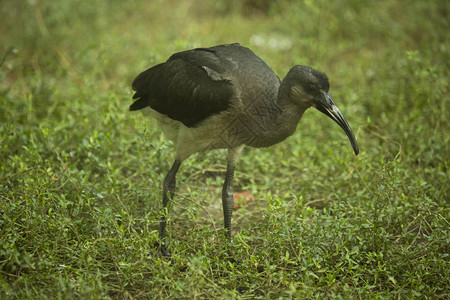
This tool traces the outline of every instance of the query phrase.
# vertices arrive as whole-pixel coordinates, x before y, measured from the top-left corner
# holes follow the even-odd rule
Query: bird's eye
[[[312,93],[314,92],[314,87],[312,86],[306,86],[306,91],[311,94]]]

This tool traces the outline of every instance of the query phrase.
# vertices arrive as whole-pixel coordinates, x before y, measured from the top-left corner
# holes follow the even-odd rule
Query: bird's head
[[[290,69],[286,77],[290,91],[289,90],[290,99],[297,102],[297,104],[307,108],[312,106],[320,111],[335,121],[346,133],[357,156],[360,151],[353,133],[349,125],[336,105],[333,101],[329,91],[330,85],[327,77],[325,74],[310,67],[297,65]]]

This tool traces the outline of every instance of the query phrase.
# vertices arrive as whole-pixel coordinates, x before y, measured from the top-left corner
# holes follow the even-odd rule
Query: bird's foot
[[[238,259],[232,256],[228,256],[230,257],[227,257],[227,259],[230,263],[238,265],[242,263],[242,260],[240,259]]]
[[[225,254],[226,255],[225,259],[229,262],[237,265],[242,264],[242,260],[238,258],[235,257],[231,250],[231,249],[228,248],[229,245],[227,243],[227,248],[229,249],[226,249]]]
[[[171,257],[171,253],[168,249],[166,245],[162,242],[155,242],[155,246],[161,253],[163,257]]]

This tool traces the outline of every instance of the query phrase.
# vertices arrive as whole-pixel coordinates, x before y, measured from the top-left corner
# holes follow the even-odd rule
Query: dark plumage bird
[[[136,101],[129,107],[132,111],[142,109],[143,113],[155,118],[164,134],[175,143],[176,151],[175,160],[164,180],[162,197],[164,209],[175,194],[176,174],[182,162],[191,155],[197,152],[224,148],[228,149],[228,164],[222,194],[224,225],[229,239],[231,235],[231,220],[233,205],[233,179],[235,167],[244,146],[259,147],[266,147],[279,143],[294,133],[297,125],[304,112],[310,107],[314,107],[335,121],[346,133],[357,156],[359,150],[353,132],[343,116],[332,100],[329,90],[329,82],[326,75],[310,67],[297,65],[291,68],[282,82],[269,66],[249,49],[236,44],[229,44],[206,48],[199,48],[173,54],[166,62],[157,65],[139,74],[133,82],[131,87],[136,91],[133,97]],[[163,254],[167,252],[164,243],[166,228],[165,211],[160,222],[159,235]]]

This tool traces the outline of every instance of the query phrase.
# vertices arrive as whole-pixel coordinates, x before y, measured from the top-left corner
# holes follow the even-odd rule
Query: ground
[[[361,298],[385,299],[398,298],[447,299],[450,293],[448,160],[449,156],[449,82],[448,1],[248,1],[136,1],[5,1],[0,3],[0,295],[1,299],[72,298],[113,299],[182,298],[280,298]],[[293,64],[309,65],[329,75],[332,97],[352,127],[361,150],[356,158],[342,129],[314,108],[306,112],[294,135],[281,144],[265,149],[245,148],[235,176],[236,190],[251,196],[251,203],[240,198],[233,215],[233,239],[228,246],[222,234],[221,189],[226,168],[226,152],[220,150],[196,155],[185,161],[179,173],[178,193],[170,209],[168,229],[172,259],[163,259],[155,248],[163,179],[173,161],[173,145],[165,140],[154,122],[127,109],[132,102],[131,82],[138,73],[165,60],[174,52],[236,41],[254,50],[282,78]]]

